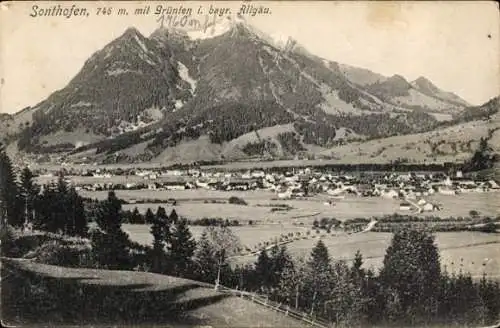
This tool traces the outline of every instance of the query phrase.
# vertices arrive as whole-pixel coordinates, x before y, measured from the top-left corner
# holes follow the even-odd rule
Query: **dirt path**
[[[406,201],[412,205],[417,209],[415,213],[413,214],[420,214],[422,211],[422,209],[418,204],[407,198],[405,198],[405,202]]]
[[[227,258],[229,259],[233,259],[247,257],[254,257],[259,255],[262,250],[262,249],[243,255],[235,255]],[[368,223],[367,227],[363,230],[358,232],[350,233],[349,235],[361,233],[365,233],[371,231],[376,224],[377,224],[377,220],[373,220]],[[274,243],[264,248],[267,251],[272,249],[273,247],[278,246],[278,247],[284,245],[292,243],[299,240],[288,240],[286,241],[281,242],[277,243]],[[335,237],[339,235],[337,235],[326,235],[326,237]]]

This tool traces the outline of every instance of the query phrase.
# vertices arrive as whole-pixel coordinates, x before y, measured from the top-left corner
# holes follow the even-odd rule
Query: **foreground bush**
[[[95,267],[92,258],[91,248],[89,243],[80,245],[67,242],[63,242],[55,240],[51,240],[41,245],[34,250],[25,255],[24,258],[32,259],[39,263],[69,267]]]
[[[229,198],[229,204],[242,205],[248,205],[248,204],[244,199],[237,197],[233,196]]]

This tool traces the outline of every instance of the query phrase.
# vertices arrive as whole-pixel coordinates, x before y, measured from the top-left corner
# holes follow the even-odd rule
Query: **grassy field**
[[[119,190],[115,191],[116,195],[120,198],[127,200],[136,199],[136,200],[147,199],[165,199],[174,198],[181,201],[184,200],[194,200],[217,199],[227,200],[232,196],[236,196],[244,199],[250,202],[255,202],[272,198],[277,196],[275,194],[269,191],[232,191],[230,192],[199,189],[193,190],[175,190],[171,191],[163,190]],[[100,199],[104,199],[108,196],[108,191],[80,191],[81,196]]]
[[[495,217],[500,215],[500,192],[487,192],[483,193],[465,193],[453,196],[437,194],[427,198],[427,200],[436,203],[442,204],[444,208],[440,211],[433,214],[443,217],[456,216],[467,216],[471,210],[477,210],[481,215],[485,215]]]
[[[185,191],[117,191],[117,196],[125,199],[174,198],[179,201],[176,207],[164,204],[134,204],[124,205],[124,209],[132,209],[137,206],[143,214],[149,206],[154,210],[160,205],[166,207],[167,212],[175,208],[178,214],[189,219],[197,219],[205,217],[238,220],[242,226],[231,228],[240,239],[242,246],[254,249],[259,243],[272,242],[282,234],[301,232],[303,237],[312,227],[313,220],[325,217],[333,217],[343,220],[359,217],[366,218],[399,212],[399,200],[389,200],[378,197],[371,198],[349,197],[337,201],[335,206],[324,205],[327,196],[318,196],[305,200],[273,200],[275,194],[263,191],[230,192],[199,190],[187,190]],[[461,269],[479,277],[484,271],[489,275],[500,276],[500,252],[496,250],[500,244],[500,235],[463,232],[457,233],[437,233],[443,263],[451,272]],[[351,259],[358,248],[366,258],[366,266],[380,267],[385,251],[390,241],[390,234],[378,233],[369,233],[347,236],[328,237],[325,240],[334,258]],[[496,216],[500,214],[499,192],[495,193],[467,193],[454,196],[436,195],[430,196],[426,200],[442,204],[442,211],[421,214],[444,217],[455,216],[468,216],[470,210],[479,211],[481,215]],[[145,244],[151,244],[152,238],[147,225],[123,225],[133,240]],[[288,246],[294,256],[307,256],[317,240],[317,234],[313,233],[308,240],[295,241]],[[240,197],[248,202],[249,206],[207,203],[203,201],[210,199],[228,200],[232,196]],[[271,211],[272,205],[287,204],[293,208],[287,211]],[[91,192],[84,195],[102,199],[106,197],[107,192]],[[190,228],[195,238],[201,234],[203,227],[194,226]],[[248,226],[248,220],[253,220],[258,225]],[[255,260],[251,258],[240,258],[242,262]],[[483,265],[482,261],[486,258],[491,259]]]
[[[461,269],[465,272],[469,272],[476,278],[482,276],[484,271],[490,277],[500,278],[500,234],[490,234],[475,232],[447,232],[436,234],[436,241],[440,252],[442,265],[450,272],[457,272]],[[382,265],[384,255],[392,237],[392,233],[378,233],[371,232],[362,234],[344,235],[332,235],[322,238],[329,251],[331,258],[352,261],[357,250],[361,251],[365,260],[365,267],[371,267],[378,270]],[[296,241],[287,245],[289,252],[296,258],[309,256],[312,249],[319,239],[319,237]],[[255,261],[255,257],[246,256],[237,259],[237,263],[247,263]]]
[[[158,325],[172,327],[213,326],[224,327],[304,327],[301,322],[244,299],[217,292],[208,284],[167,276],[142,272],[66,268],[22,261],[10,260],[2,262],[2,320],[4,324],[11,325],[53,326],[60,325]]]
[[[457,272],[461,269],[465,272],[469,272],[476,277],[480,277],[484,272],[491,277],[500,278],[500,234],[491,234],[476,232],[445,232],[436,234],[436,241],[441,253],[441,259],[443,266],[450,272]],[[294,241],[286,245],[292,255],[296,258],[309,256],[311,250],[320,238],[324,241],[329,250],[331,257],[337,259],[352,260],[357,250],[361,251],[365,260],[365,266],[377,269],[381,267],[385,252],[390,243],[392,237],[392,233],[377,233],[373,232],[348,235],[344,233],[332,231],[329,235],[323,231],[317,234],[313,230],[308,238]],[[286,224],[261,224],[263,225],[231,227],[232,231],[240,240],[242,246],[255,250],[259,243],[272,242],[282,234],[295,233],[300,232],[303,238],[312,227],[297,226]],[[132,240],[149,246],[152,242],[152,237],[149,231],[149,225],[138,225],[124,224],[123,229],[128,232]],[[234,259],[236,264],[251,263],[255,260],[255,256],[243,256]],[[189,226],[195,239],[200,236],[204,228],[199,226]]]
[[[300,232],[304,234],[310,229],[299,226],[276,224],[271,225],[261,225],[249,226],[231,227],[231,229],[239,239],[242,246],[246,246],[251,248],[259,244],[267,241],[271,241],[283,234]],[[141,225],[125,224],[121,226],[129,235],[132,241],[151,246],[153,238],[150,232],[150,225]],[[198,239],[201,235],[205,227],[199,226],[189,226],[190,230],[194,238]]]
[[[276,194],[269,191],[233,191],[229,192],[198,189],[196,190],[168,191],[148,190],[120,190],[116,191],[117,196],[127,201],[154,199],[164,199],[175,198],[178,202],[176,209],[181,215],[191,219],[207,217],[221,217],[233,219],[275,222],[302,222],[310,225],[316,216],[334,217],[340,220],[362,217],[380,216],[393,213],[410,214],[415,211],[405,212],[399,210],[400,200],[390,200],[379,197],[362,197],[350,196],[336,202],[335,206],[324,205],[328,198],[326,194],[319,195],[303,200],[276,200]],[[433,215],[442,217],[457,216],[468,216],[470,210],[479,211],[481,215],[486,215],[494,217],[500,215],[500,192],[487,192],[485,193],[465,193],[453,196],[439,195],[426,196],[426,200],[443,205],[441,211],[429,212],[421,215]],[[214,200],[228,201],[231,196],[236,196],[245,200],[250,206],[239,206],[227,204],[207,204],[203,202]],[[107,191],[81,191],[82,196],[101,199],[107,198]],[[160,205],[166,207],[170,210],[173,208],[163,204],[131,204],[125,206],[126,210],[137,206],[143,213],[149,206],[155,209]],[[288,211],[271,212],[271,205],[285,204],[293,208]]]

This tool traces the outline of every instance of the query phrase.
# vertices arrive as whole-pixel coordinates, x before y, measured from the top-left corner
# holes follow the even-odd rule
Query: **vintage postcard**
[[[0,4],[0,173],[1,321],[8,327],[98,326],[173,327],[495,327],[500,324],[500,20],[498,4],[492,1],[161,1],[8,1]]]

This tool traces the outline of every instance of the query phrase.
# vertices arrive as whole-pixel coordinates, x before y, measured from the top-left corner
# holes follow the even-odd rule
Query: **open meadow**
[[[471,210],[478,211],[480,215],[495,217],[500,215],[500,192],[494,192],[465,193],[457,195],[448,195],[436,194],[427,198],[428,201],[439,204],[442,204],[443,207],[441,211],[433,213],[441,217],[458,216],[467,216]]]
[[[267,225],[241,226],[230,228],[239,239],[242,246],[251,248],[256,246],[260,243],[270,242],[274,240],[282,234],[297,233],[305,234],[309,229],[299,226],[277,224]],[[147,245],[152,245],[153,238],[150,232],[150,225],[124,224],[121,226],[129,235],[132,241]],[[201,226],[190,226],[189,228],[194,238],[198,239],[201,235],[205,227]]]
[[[356,251],[360,250],[365,261],[365,267],[378,269],[382,266],[384,254],[391,241],[392,233],[385,233],[373,232],[349,234],[333,231],[329,234],[323,231],[318,234],[313,231],[307,236],[310,227],[279,224],[263,224],[261,225],[231,227],[231,229],[240,240],[242,246],[252,249],[267,242],[271,243],[282,234],[295,233],[300,233],[300,239],[288,243],[287,247],[291,255],[295,258],[308,257],[312,249],[321,237],[327,247],[332,258],[350,261],[354,258]],[[464,232],[441,232],[436,234],[436,242],[440,251],[442,266],[449,272],[470,272],[473,277],[478,278],[485,273],[492,278],[500,278],[500,234],[496,233]],[[124,224],[123,228],[130,236],[132,240],[144,244],[151,245],[153,240],[149,225],[140,225]],[[256,259],[255,255],[235,257],[232,263],[237,264],[253,263]],[[195,239],[199,238],[205,227],[197,226],[190,226],[190,230]]]
[[[222,218],[280,223],[290,222],[309,224],[317,217],[334,217],[342,221],[348,219],[387,215],[396,213],[403,214],[415,214],[415,210],[407,211],[399,211],[400,200],[386,199],[379,197],[368,197],[348,196],[343,199],[335,200],[333,206],[324,204],[329,200],[329,195],[321,194],[304,199],[277,199],[277,194],[267,190],[245,191],[219,191],[199,189],[189,190],[170,191],[160,190],[115,190],[117,196],[131,203],[150,200],[167,200],[172,198],[177,200],[176,212],[189,219],[210,218]],[[438,194],[424,197],[427,201],[441,205],[441,211],[425,212],[422,216],[432,215],[444,218],[452,216],[468,216],[471,210],[477,211],[482,215],[494,217],[500,215],[500,192],[485,192],[481,193],[465,193],[451,196]],[[132,209],[137,206],[141,212],[145,212],[148,207],[155,209],[159,206],[166,207],[169,212],[173,207],[169,205],[160,203],[152,204],[128,204],[123,207],[127,209]],[[108,191],[83,191],[79,192],[83,196],[101,200],[107,197]],[[227,202],[232,195],[241,198],[247,202],[248,206],[225,204],[215,204],[211,201],[222,201]],[[272,207],[277,205],[288,205],[290,210],[278,211],[273,211]]]
[[[465,272],[470,272],[473,277],[478,278],[485,273],[490,277],[500,279],[500,234],[491,234],[476,232],[444,232],[435,234],[438,247],[440,251],[442,267],[451,273],[457,273],[461,270]],[[331,234],[321,238],[327,247],[332,258],[352,261],[357,250],[361,252],[365,261],[365,267],[377,269],[381,268],[386,249],[391,243],[392,233],[381,233],[369,232],[348,235],[344,234]],[[321,237],[312,235],[307,239],[302,239],[286,245],[290,253],[295,258],[308,257],[312,249]],[[244,256],[235,259],[235,263],[239,264],[255,262],[256,256]]]
[[[282,235],[293,233],[295,237],[300,234],[300,239],[286,245],[294,257],[308,256],[318,239],[322,237],[333,258],[351,260],[358,249],[363,253],[366,267],[380,268],[386,249],[389,245],[392,234],[373,232],[349,235],[335,231],[328,234],[323,231],[318,235],[312,228],[312,224],[315,219],[334,217],[342,221],[355,218],[367,218],[395,213],[415,215],[415,210],[400,211],[399,207],[400,201],[385,199],[381,197],[363,197],[351,196],[336,200],[334,206],[324,204],[330,198],[326,195],[319,195],[305,199],[276,199],[276,194],[269,191],[215,191],[196,189],[198,190],[168,191],[148,190],[116,191],[117,196],[128,201],[137,201],[151,199],[166,199],[173,198],[177,200],[176,206],[164,203],[124,204],[123,209],[130,210],[136,207],[143,213],[150,207],[155,211],[158,206],[164,206],[169,213],[173,208],[181,216],[191,220],[206,218],[219,218],[239,221],[241,226],[231,227],[243,247],[253,250],[260,248],[266,242],[272,243]],[[449,272],[468,271],[475,277],[480,277],[484,273],[492,277],[500,278],[500,234],[490,234],[475,232],[449,232],[436,234],[441,254],[442,264]],[[500,214],[499,192],[487,192],[483,193],[465,193],[453,196],[437,195],[428,196],[425,200],[442,205],[442,210],[424,213],[419,216],[433,215],[444,218],[452,216],[468,216],[471,210],[477,211],[482,215],[495,217]],[[137,225],[125,224],[124,228],[134,241],[144,244],[152,244],[152,239],[148,225]],[[107,191],[87,192],[81,191],[83,196],[102,199],[107,195]],[[244,199],[249,205],[236,205],[226,203],[232,195]],[[244,256],[234,259],[235,263],[249,263],[255,261],[255,256]],[[199,238],[204,228],[200,226],[189,226],[194,238]],[[288,209],[275,210],[278,206],[288,205]],[[249,225],[249,221],[253,221],[253,225]]]

